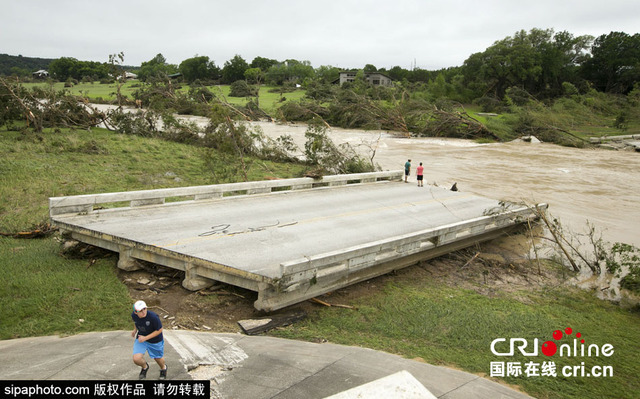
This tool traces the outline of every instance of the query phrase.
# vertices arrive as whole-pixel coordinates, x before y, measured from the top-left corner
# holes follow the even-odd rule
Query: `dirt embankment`
[[[434,279],[449,286],[475,290],[482,295],[493,296],[500,292],[539,288],[545,285],[563,284],[562,272],[531,260],[526,256],[527,238],[522,235],[497,240],[415,265],[320,296],[319,300],[329,304],[356,307],[362,299],[375,294],[390,281],[414,281],[422,279]],[[188,291],[181,286],[183,276],[182,272],[144,262],[142,270],[131,272],[118,271],[119,278],[128,287],[132,300],[142,299],[162,318],[165,328],[223,332],[241,332],[238,321],[267,315],[252,306],[257,297],[257,293],[225,284],[217,284],[210,288],[195,292]],[[287,313],[293,310],[311,311],[323,305],[315,301],[305,301],[274,313]]]

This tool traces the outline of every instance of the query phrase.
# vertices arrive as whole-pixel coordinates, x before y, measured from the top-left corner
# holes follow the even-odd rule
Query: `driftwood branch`
[[[317,298],[312,298],[308,300],[311,302],[313,302],[328,307],[337,307],[349,309],[355,309],[355,307],[349,305],[337,304],[332,304],[321,300]]]
[[[463,265],[460,269],[462,269],[471,264],[480,254],[480,252],[477,252],[472,258]]]
[[[554,239],[556,243],[562,251],[569,261],[574,271],[578,271],[581,270],[569,253],[562,244],[563,239],[558,235],[558,233],[548,220],[544,212],[538,212],[538,214],[548,228]]]

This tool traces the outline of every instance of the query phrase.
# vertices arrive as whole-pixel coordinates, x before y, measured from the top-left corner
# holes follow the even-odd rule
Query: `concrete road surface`
[[[165,332],[165,356],[168,367],[168,379],[211,379],[212,398],[296,398],[324,398],[348,390],[358,393],[362,397],[376,397],[375,392],[381,392],[377,380],[387,377],[384,381],[386,387],[394,383],[407,386],[407,376],[412,377],[435,397],[450,399],[485,398],[489,399],[508,398],[530,398],[526,395],[476,375],[443,367],[439,367],[374,350],[325,343],[320,344],[262,336],[255,336],[175,330]],[[7,380],[137,380],[139,368],[132,363],[132,339],[129,330],[81,334],[62,338],[53,336],[0,341],[0,379]],[[151,362],[147,379],[158,379],[158,366]],[[393,397],[406,398],[411,396],[399,394]]]

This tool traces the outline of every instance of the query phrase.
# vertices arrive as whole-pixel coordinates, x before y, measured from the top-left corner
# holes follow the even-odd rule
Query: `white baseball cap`
[[[133,306],[134,311],[138,312],[146,308],[147,308],[147,306],[145,302],[141,300],[140,300],[136,302],[135,303]]]

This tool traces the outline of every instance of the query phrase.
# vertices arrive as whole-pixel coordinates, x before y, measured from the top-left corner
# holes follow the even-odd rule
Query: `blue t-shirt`
[[[147,315],[143,318],[138,317],[133,311],[131,315],[134,323],[138,331],[138,335],[146,336],[162,328],[162,324],[157,314],[151,311],[147,310]],[[156,343],[163,341],[163,335],[161,332],[159,335],[145,342]]]

